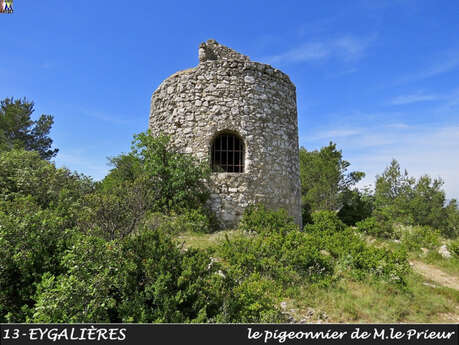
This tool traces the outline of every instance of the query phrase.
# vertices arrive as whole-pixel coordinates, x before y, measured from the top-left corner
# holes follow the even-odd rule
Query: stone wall
[[[286,74],[267,65],[251,61],[245,56],[219,44],[212,39],[201,45],[199,49],[200,63],[196,67],[176,73],[162,82],[152,96],[149,127],[153,134],[165,133],[171,137],[172,142],[184,152],[192,154],[200,160],[210,160],[211,143],[220,132],[235,132],[243,139],[245,147],[245,167],[243,173],[212,173],[210,185],[212,192],[210,203],[224,227],[235,227],[245,207],[256,202],[261,202],[272,208],[285,208],[298,224],[301,224],[301,206],[299,170],[297,114],[295,87]]]

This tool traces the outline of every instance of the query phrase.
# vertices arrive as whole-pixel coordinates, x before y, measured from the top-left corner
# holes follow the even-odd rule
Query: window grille
[[[242,139],[237,136],[237,135],[229,133],[222,133],[215,138],[212,144],[211,151],[212,171],[217,172],[231,172],[240,173],[244,172],[244,145]]]

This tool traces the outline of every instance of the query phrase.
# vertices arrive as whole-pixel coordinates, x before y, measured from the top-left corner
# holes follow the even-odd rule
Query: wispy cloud
[[[401,95],[394,98],[390,101],[390,104],[395,105],[403,105],[421,102],[429,101],[433,101],[437,100],[441,98],[441,96],[433,94],[427,94],[420,92],[416,93],[404,95]]]
[[[416,73],[410,74],[403,77],[396,82],[401,83],[413,82],[422,80],[426,79],[449,72],[459,68],[459,54],[458,50],[453,52],[449,52],[435,62],[429,66],[426,66],[423,70]]]
[[[387,124],[386,127],[388,128],[405,129],[409,128],[410,126],[404,123],[389,123],[391,124]]]
[[[393,158],[397,159],[403,168],[407,168],[409,175],[418,177],[425,174],[435,177],[441,177],[445,182],[445,188],[448,198],[459,198],[459,161],[453,157],[459,157],[459,123],[443,126],[427,125],[409,126],[402,123],[391,123],[393,124],[368,126],[367,128],[360,127],[355,129],[349,128],[344,130],[340,128],[333,128],[320,132],[318,136],[302,137],[301,144],[309,148],[318,144],[322,145],[330,141],[336,142],[339,149],[343,150],[344,158],[352,163],[351,169],[364,171],[367,175],[360,185],[361,186],[374,184],[375,176],[382,173],[385,168]],[[329,137],[321,135],[328,133]],[[339,135],[348,133],[351,135]]]
[[[307,42],[284,53],[264,58],[262,60],[272,64],[282,64],[306,62],[322,60],[332,58],[338,58],[346,61],[358,59],[364,55],[365,51],[373,40],[375,39],[375,35],[368,37],[358,37],[351,35],[345,35],[334,39],[319,41]]]
[[[319,131],[316,135],[312,135],[314,136],[308,138],[308,140],[315,140],[328,139],[340,137],[340,138],[345,137],[354,136],[360,134],[361,134],[361,130],[356,128],[354,129],[345,129],[341,128],[339,129],[332,129],[323,131]]]

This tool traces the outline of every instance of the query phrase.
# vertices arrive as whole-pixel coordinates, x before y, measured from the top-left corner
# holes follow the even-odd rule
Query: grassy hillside
[[[330,286],[321,286],[305,281],[298,281],[295,285],[281,291],[271,292],[271,297],[276,301],[276,305],[287,317],[290,322],[337,323],[389,323],[393,322],[408,323],[452,323],[459,322],[459,260],[457,256],[446,258],[442,257],[436,249],[421,249],[408,251],[407,256],[411,268],[406,274],[406,285],[401,289],[388,282],[372,278],[363,280],[357,279],[347,272],[345,266]],[[203,248],[216,250],[228,238],[236,238],[243,235],[241,230],[220,231],[212,234],[199,234],[188,232],[176,236],[176,242],[183,244],[185,248]],[[396,251],[407,244],[398,241],[377,239],[371,236],[365,236],[365,240],[369,246],[383,247]],[[423,267],[434,268],[433,272],[417,269]]]

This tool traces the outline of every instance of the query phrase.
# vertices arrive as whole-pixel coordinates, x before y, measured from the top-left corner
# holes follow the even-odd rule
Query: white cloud
[[[410,126],[404,123],[390,123],[392,124],[387,124],[386,127],[391,128],[395,128],[402,129],[409,128]]]
[[[322,60],[330,58],[338,58],[346,61],[358,59],[363,56],[365,51],[369,45],[375,38],[375,36],[367,37],[364,38],[351,35],[345,35],[334,39],[321,41],[308,42],[301,45],[284,53],[264,58],[262,60],[272,64],[280,64],[306,62]]]
[[[341,128],[343,129],[333,129],[324,131],[320,131],[315,135],[308,138],[307,137],[307,141],[310,141],[324,139],[329,139],[339,137],[347,137],[357,135],[361,133],[361,129],[347,129]]]
[[[402,83],[413,82],[429,78],[449,72],[459,68],[459,52],[450,52],[447,56],[440,59],[431,65],[426,67],[420,72],[408,75],[399,79],[397,83]]]
[[[441,97],[437,95],[433,94],[426,94],[422,93],[417,93],[405,95],[401,95],[394,98],[390,101],[390,104],[395,105],[403,105],[421,102],[430,101],[434,101],[440,99]]]
[[[321,133],[329,133],[330,137],[321,139],[320,145],[326,144],[330,140],[337,143],[337,147],[343,151],[344,158],[352,164],[350,169],[364,171],[367,175],[360,185],[361,186],[374,184],[375,176],[382,173],[393,158],[398,160],[402,168],[406,168],[410,176],[420,177],[425,174],[435,177],[441,177],[445,182],[444,188],[448,198],[459,198],[459,148],[459,124],[452,124],[448,126],[409,126],[396,124],[381,125],[364,129],[360,128],[355,130],[355,135],[343,136],[332,136],[333,133],[340,133],[341,129],[331,129]],[[303,138],[301,144],[310,147],[315,138]],[[353,129],[346,129],[350,134]]]

